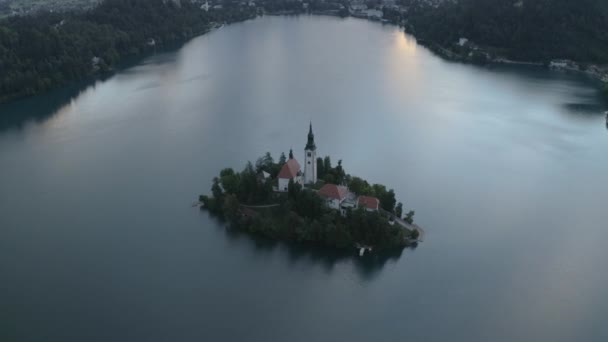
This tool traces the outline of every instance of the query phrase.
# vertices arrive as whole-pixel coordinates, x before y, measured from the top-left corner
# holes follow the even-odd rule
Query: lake
[[[593,82],[577,75],[523,67],[479,67],[443,61],[396,27],[362,20],[314,16],[265,17],[228,26],[188,42],[178,51],[158,54],[105,80],[67,88],[0,106],[0,341],[582,341],[607,341],[608,267],[608,228],[608,132],[603,112],[608,109]],[[347,172],[394,188],[406,210],[416,210],[415,221],[426,229],[424,243],[394,255],[361,258],[263,240],[226,230],[221,223],[191,205],[201,193],[210,193],[211,179],[224,167],[240,168],[269,150],[276,157],[292,148],[301,161],[311,120],[319,155],[342,160]]]

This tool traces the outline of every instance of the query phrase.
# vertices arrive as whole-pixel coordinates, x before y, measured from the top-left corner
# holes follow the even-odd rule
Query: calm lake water
[[[536,69],[498,67],[484,68],[447,62],[433,55],[397,28],[361,20],[303,16],[299,17],[266,17],[226,27],[193,40],[177,52],[156,55],[110,78],[80,89],[65,89],[0,107],[0,341],[578,341],[606,341],[608,308],[608,209],[608,133],[602,112],[608,109],[591,82],[577,76]],[[313,122],[319,154],[342,160],[347,172],[393,187],[407,209],[416,209],[416,221],[426,229],[426,241],[416,249],[389,256],[364,258],[340,257],[329,252],[265,241],[227,231],[215,220],[191,205],[200,193],[208,193],[212,178],[225,166],[238,168],[267,151],[277,155],[291,147],[302,160],[309,120]]]

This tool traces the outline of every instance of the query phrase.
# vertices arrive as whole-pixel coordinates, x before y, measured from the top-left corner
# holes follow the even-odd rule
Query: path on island
[[[417,230],[419,232],[419,236],[417,240],[418,242],[422,242],[423,241],[425,236],[425,232],[421,227],[416,224],[411,224],[398,217],[392,213],[385,210],[384,209],[380,209],[381,212],[388,215],[398,224],[404,228],[413,231],[413,230]]]

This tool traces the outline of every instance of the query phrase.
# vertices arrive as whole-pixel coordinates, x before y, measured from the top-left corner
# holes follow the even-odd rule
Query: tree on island
[[[213,214],[226,219],[232,227],[276,239],[313,243],[339,248],[346,248],[361,245],[373,246],[379,249],[404,247],[408,242],[411,233],[398,225],[390,225],[385,216],[378,212],[369,212],[361,208],[347,211],[344,217],[339,211],[328,208],[325,201],[315,192],[304,188],[298,183],[289,181],[287,193],[273,192],[271,182],[256,176],[256,170],[250,162],[246,166],[240,173],[228,168],[222,170],[219,177],[214,178],[212,184],[212,197],[200,196],[203,206]],[[391,208],[395,207],[394,192],[381,185],[376,184],[365,188],[377,191]],[[266,167],[274,168],[278,163],[271,163],[272,157],[268,154],[260,158],[256,164],[261,171]],[[337,168],[331,168],[327,175],[338,176],[345,173],[339,161]],[[254,210],[246,205],[257,205],[274,204],[267,207]],[[356,177],[342,176],[346,179],[356,179]],[[362,180],[360,184],[368,184]]]
[[[413,219],[415,212],[416,211],[410,210],[407,214],[405,218],[404,219],[407,223],[412,224],[413,224]]]
[[[256,172],[259,173],[263,171],[270,172],[274,164],[274,160],[270,152],[266,152],[266,154],[256,160]]]
[[[323,163],[324,165],[323,167],[326,173],[330,170],[332,169],[331,160],[332,159],[328,156],[326,156]]]
[[[400,201],[395,208],[395,215],[399,218],[401,218],[403,213],[403,205]]]
[[[325,167],[324,163],[323,158],[319,157],[317,159],[317,179],[323,179],[325,175]]]
[[[389,212],[395,213],[396,200],[394,191],[393,189],[387,190],[386,186],[379,184],[375,184],[371,185],[366,181],[358,177],[354,176],[346,176],[347,184],[350,190],[359,195],[372,196],[376,197],[380,200],[380,204],[381,208]]]

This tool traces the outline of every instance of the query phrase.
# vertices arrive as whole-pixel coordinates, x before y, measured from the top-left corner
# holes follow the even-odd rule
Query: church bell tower
[[[305,156],[304,179],[304,184],[315,184],[317,181],[317,167],[316,146],[314,140],[314,135],[312,129],[312,122],[310,124],[307,143],[305,149]]]

